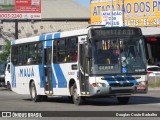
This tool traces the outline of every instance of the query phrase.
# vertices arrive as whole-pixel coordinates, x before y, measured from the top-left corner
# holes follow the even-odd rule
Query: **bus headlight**
[[[95,87],[106,87],[106,84],[104,83],[92,83],[92,86]]]

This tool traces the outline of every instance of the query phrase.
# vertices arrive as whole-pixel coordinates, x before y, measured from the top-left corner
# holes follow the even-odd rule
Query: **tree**
[[[7,42],[5,46],[4,45],[4,50],[3,50],[1,54],[0,52],[0,64],[7,62],[8,59],[10,54],[10,49],[11,43],[8,39]]]

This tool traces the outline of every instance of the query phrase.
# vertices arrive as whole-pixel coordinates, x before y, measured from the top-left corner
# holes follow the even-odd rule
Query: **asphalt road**
[[[139,111],[141,116],[142,112],[149,111],[153,111],[148,113],[155,113],[156,115],[156,111],[159,111],[158,114],[160,114],[160,94],[160,90],[150,90],[147,94],[143,94],[133,95],[130,100],[129,104],[125,105],[119,105],[116,98],[105,98],[91,99],[87,99],[86,103],[84,105],[78,106],[75,105],[71,103],[67,97],[49,97],[47,101],[43,102],[39,102],[35,103],[30,100],[30,96],[28,95],[23,95],[17,94],[2,87],[0,87],[0,110],[1,112],[6,111],[16,111],[20,112],[31,111],[39,111],[43,113],[42,114],[42,115],[47,114],[55,114],[57,120],[58,119],[64,119],[66,120],[66,118],[59,117],[62,116],[60,115],[64,116],[69,113],[70,116],[74,116],[75,119],[83,119],[83,114],[81,114],[85,111],[93,111],[91,112],[85,112],[84,116],[86,120],[90,119],[91,115],[95,116],[91,119],[93,120],[97,118],[99,119],[101,118],[102,120],[102,117],[100,117],[101,114],[104,115],[103,119],[105,119],[107,115],[111,116],[115,114],[114,120],[121,118],[123,120],[127,118],[125,118],[119,115],[126,113],[132,116],[132,113],[138,115]],[[148,117],[144,117],[140,116],[135,118],[139,119],[143,119],[148,120],[152,118]],[[89,114],[89,116],[85,117],[86,114]],[[116,114],[120,116],[116,118]],[[129,118],[129,119],[133,119],[133,116]],[[154,119],[158,119],[160,118],[154,117]],[[46,111],[46,113],[44,113],[41,111]],[[35,120],[41,118],[34,118]],[[61,111],[59,112],[53,112],[55,111]],[[113,113],[111,112],[107,112],[109,111],[113,111]],[[129,111],[131,111],[131,113],[127,113]],[[75,117],[76,115],[81,117]],[[78,112],[76,111],[82,111],[80,112],[76,113]],[[68,116],[67,119],[69,119]],[[7,118],[6,118],[4,119],[9,119]],[[27,119],[25,118],[24,118],[22,119]],[[96,115],[97,112],[97,117]]]

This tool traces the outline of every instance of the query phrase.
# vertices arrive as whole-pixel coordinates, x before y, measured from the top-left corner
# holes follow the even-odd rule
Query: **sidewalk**
[[[152,88],[153,87],[148,87],[148,90],[160,90],[160,87],[156,87]]]

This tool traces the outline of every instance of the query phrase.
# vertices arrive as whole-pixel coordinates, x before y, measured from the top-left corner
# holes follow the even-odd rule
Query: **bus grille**
[[[110,86],[113,87],[131,87],[135,84],[133,83],[122,83],[124,84],[118,83],[110,83]]]

